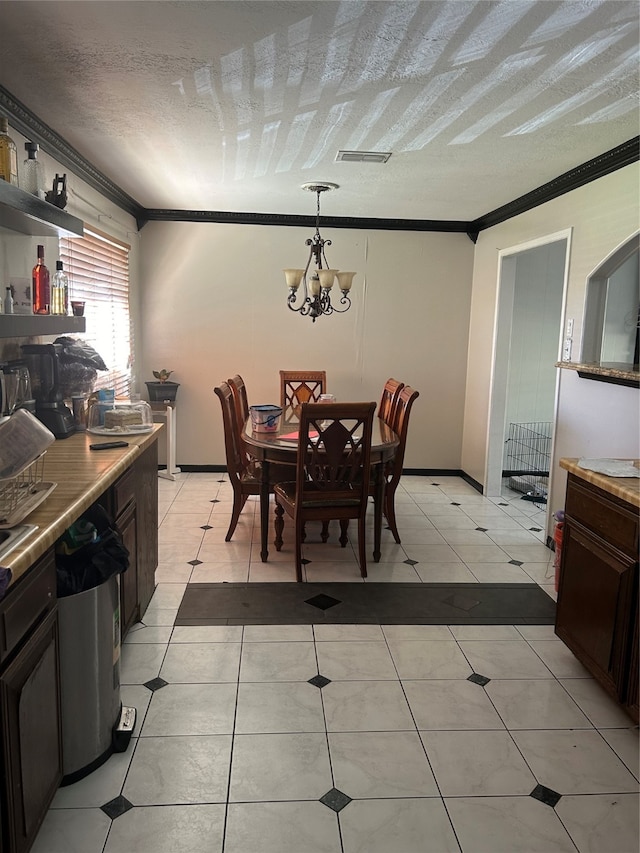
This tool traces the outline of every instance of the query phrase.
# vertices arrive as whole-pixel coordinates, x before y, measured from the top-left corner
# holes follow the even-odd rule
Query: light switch
[[[571,338],[567,337],[564,342],[562,360],[565,361],[570,362],[571,360],[572,346],[572,342]]]
[[[567,338],[572,338],[573,336],[574,320],[574,318],[567,319],[566,330],[566,334]]]

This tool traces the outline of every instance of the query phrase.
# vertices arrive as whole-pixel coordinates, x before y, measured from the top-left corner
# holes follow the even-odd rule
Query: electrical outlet
[[[567,319],[566,328],[566,334],[567,338],[572,338],[573,336],[574,320],[574,318]]]
[[[564,342],[562,358],[563,361],[570,362],[571,360],[572,346],[572,342],[571,338],[567,337]]]

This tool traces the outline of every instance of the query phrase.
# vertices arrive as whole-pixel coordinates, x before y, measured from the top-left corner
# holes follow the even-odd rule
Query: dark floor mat
[[[202,583],[188,584],[179,608],[175,624],[179,626],[199,625],[296,624],[553,624],[555,620],[555,603],[537,584],[445,584],[377,583]]]

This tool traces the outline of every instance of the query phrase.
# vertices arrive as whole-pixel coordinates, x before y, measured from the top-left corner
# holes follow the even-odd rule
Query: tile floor
[[[33,848],[34,853],[487,853],[638,853],[638,731],[554,634],[551,626],[488,626],[318,625],[173,627],[185,585],[191,582],[291,581],[294,577],[290,536],[281,554],[272,551],[268,564],[260,562],[256,501],[248,502],[232,543],[224,543],[230,510],[230,486],[220,474],[182,474],[176,482],[160,480],[160,561],[155,594],[143,621],[130,632],[122,647],[122,700],[138,709],[138,722],[130,748],[81,781],[58,791]],[[537,582],[553,597],[552,553],[544,546],[544,512],[514,494],[505,499],[485,499],[459,478],[405,477],[396,496],[402,547],[385,535],[382,562],[369,565],[369,580],[394,582]],[[317,543],[309,530],[305,552],[308,581],[360,580],[353,549]]]

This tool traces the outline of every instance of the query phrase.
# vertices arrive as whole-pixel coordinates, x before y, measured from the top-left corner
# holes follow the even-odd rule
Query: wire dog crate
[[[551,448],[551,422],[533,422],[529,423],[511,423],[509,427],[503,475],[509,478],[508,487],[523,494],[523,499],[543,503],[547,501]]]

